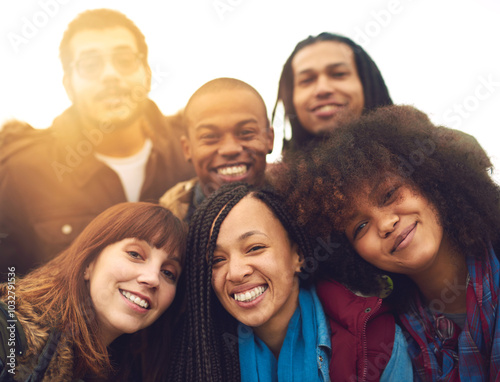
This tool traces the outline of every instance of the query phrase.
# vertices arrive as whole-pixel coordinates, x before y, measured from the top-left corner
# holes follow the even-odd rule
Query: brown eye
[[[171,280],[173,281],[177,281],[177,276],[172,272],[168,270],[162,270],[162,272],[165,276],[166,277]]]
[[[367,224],[368,223],[364,222],[360,224],[355,228],[355,230],[353,235],[353,239],[357,239],[356,238],[361,231]]]
[[[126,252],[130,255],[129,256],[135,259],[141,258],[141,256],[139,255],[140,254],[134,251],[128,251]]]

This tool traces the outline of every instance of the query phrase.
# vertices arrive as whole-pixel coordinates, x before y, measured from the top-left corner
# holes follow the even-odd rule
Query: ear
[[[267,150],[268,154],[271,154],[273,150],[274,142],[274,128],[271,126],[270,125],[266,132],[266,140]]]
[[[83,274],[84,276],[84,280],[87,281],[90,279],[89,268],[90,267],[87,267],[84,272]]]
[[[292,246],[292,253],[294,257],[294,261],[295,271],[297,273],[301,273],[302,269],[305,259],[302,253],[297,244],[294,243]]]
[[[148,95],[151,90],[152,74],[152,73],[151,69],[149,65],[146,65],[145,68],[145,76],[146,74],[145,83],[145,88],[146,90],[145,95]]]
[[[187,161],[190,162],[192,158],[190,139],[186,135],[182,135],[180,138],[181,143],[184,156]]]
[[[94,260],[86,267],[84,273],[83,272],[84,280],[89,282],[91,274],[93,270],[95,260]]]
[[[71,78],[69,73],[65,73],[63,77],[63,84],[69,99],[74,103],[75,101],[74,96],[74,92]]]

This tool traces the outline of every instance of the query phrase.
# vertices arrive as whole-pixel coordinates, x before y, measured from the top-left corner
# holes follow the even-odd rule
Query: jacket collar
[[[62,176],[71,176],[75,184],[81,188],[83,187],[96,177],[98,172],[109,168],[94,156],[94,146],[90,140],[83,134],[83,127],[79,116],[75,106],[72,105],[53,121],[51,129],[53,134],[58,140],[57,147],[58,152],[57,155],[60,163],[70,169],[68,174]],[[164,117],[154,102],[147,99],[144,107],[145,119],[150,131],[153,136],[157,134],[161,128],[165,128]],[[162,157],[166,154],[156,144],[156,139],[152,138],[153,146],[150,156],[158,156]]]

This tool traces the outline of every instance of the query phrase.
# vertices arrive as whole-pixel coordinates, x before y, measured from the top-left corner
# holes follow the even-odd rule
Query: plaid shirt
[[[409,312],[399,316],[408,337],[408,349],[414,368],[414,379],[420,381],[500,381],[500,316],[498,302],[500,288],[499,261],[491,247],[485,260],[467,257],[467,263],[470,279],[467,287],[466,304],[467,309],[465,326],[462,332],[456,324],[442,315],[431,312],[422,302],[418,294]]]

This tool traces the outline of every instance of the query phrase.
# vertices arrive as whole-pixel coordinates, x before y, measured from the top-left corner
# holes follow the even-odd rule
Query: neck
[[[108,347],[114,340],[120,336],[120,334],[114,333],[109,332],[107,333],[103,331],[102,334],[102,339],[105,346]]]
[[[448,241],[443,238],[443,242],[440,248],[436,261],[431,268],[419,274],[409,276],[417,285],[424,298],[427,305],[433,310],[445,313],[466,313],[466,285],[468,272],[464,256],[460,253],[455,252]]]
[[[288,325],[299,303],[299,292],[298,279],[295,287],[289,298],[295,303],[291,304],[285,304],[282,311],[276,316],[261,326],[253,329],[255,333],[268,347],[277,359],[278,359],[280,351],[287,333]]]
[[[144,145],[146,139],[146,135],[144,129],[144,125],[145,121],[141,118],[139,118],[126,126],[119,126],[110,132],[102,133],[102,139],[95,147],[95,151],[103,155],[114,157],[127,157],[135,154],[141,150]],[[91,128],[89,129],[95,129],[95,127]]]

